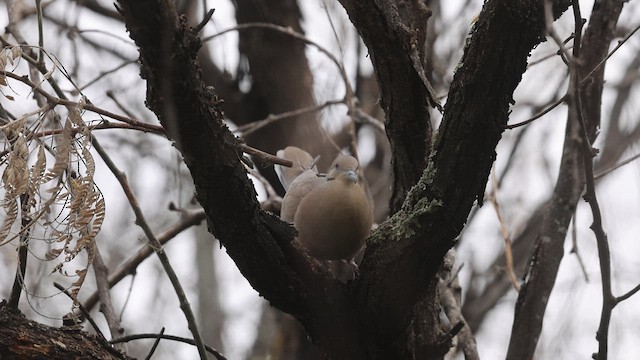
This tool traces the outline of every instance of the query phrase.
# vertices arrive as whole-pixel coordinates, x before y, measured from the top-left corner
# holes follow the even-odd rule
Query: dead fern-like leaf
[[[8,57],[12,60],[12,64],[15,59],[20,57],[22,54],[21,47],[19,46],[15,46],[11,48],[11,55]]]
[[[0,51],[0,70],[3,72],[8,62],[8,53],[3,50],[4,51]],[[6,77],[3,73],[0,73],[0,85],[3,86],[7,86]]]
[[[101,197],[96,203],[95,208],[92,226],[89,235],[93,240],[100,230],[105,218],[106,212],[106,208],[104,198]]]
[[[38,150],[35,164],[31,168],[31,175],[29,181],[29,185],[27,190],[27,194],[29,199],[28,208],[32,208],[35,207],[38,200],[37,196],[37,192],[40,184],[45,172],[46,168],[46,159],[44,151],[44,147],[40,143]]]
[[[93,180],[95,173],[95,162],[88,148],[88,142],[87,145],[83,144],[82,153],[86,168],[85,174],[85,178]],[[85,139],[89,139],[88,135]]]
[[[20,135],[19,134],[11,146],[11,149],[6,167],[2,177],[2,181],[6,191],[6,197],[16,197],[25,193],[29,184],[29,171],[27,165],[27,163],[29,152],[24,136]]]
[[[83,284],[86,277],[88,265],[87,268],[76,270],[76,274],[78,277],[76,281],[71,285],[71,297],[74,302],[74,307],[78,306],[77,296],[82,285]]]
[[[71,292],[72,298],[74,302],[74,306],[78,305],[77,299],[77,295],[85,280],[88,269],[88,267],[92,264],[95,257],[95,243],[92,241],[85,242],[82,239],[77,242],[82,242],[85,244],[84,248],[86,249],[87,255],[87,262],[86,267],[75,271],[78,277],[75,282],[71,286]]]
[[[58,139],[58,142],[56,147],[55,160],[54,166],[48,170],[44,177],[42,177],[41,184],[43,184],[61,175],[68,166],[69,164],[69,159],[71,152],[73,138],[73,134],[70,122],[67,121],[64,126],[61,135]]]
[[[22,134],[26,124],[27,116],[0,127],[11,145],[2,176],[5,193],[4,207],[7,214],[0,230],[0,242],[6,242],[18,216],[19,196],[24,195],[24,199],[28,199],[28,203],[22,205],[24,215],[28,213],[30,221],[27,227],[36,226],[43,226],[48,234],[43,241],[52,245],[43,257],[47,260],[57,260],[52,272],[58,272],[67,276],[77,276],[71,287],[71,292],[75,302],[78,293],[85,279],[88,267],[92,264],[95,254],[95,239],[103,224],[105,217],[105,201],[94,180],[96,169],[95,161],[91,153],[91,128],[85,124],[82,115],[87,100],[83,97],[79,103],[68,107],[67,117],[60,133],[54,136],[55,143],[53,159],[47,160],[44,144],[33,144],[35,161],[32,166],[28,167],[29,149],[26,139]],[[77,270],[71,272],[66,265],[77,259],[79,254],[84,251],[87,255],[87,263]],[[8,52],[4,51],[4,62],[8,61]],[[45,74],[45,79],[51,76],[52,72]]]
[[[82,118],[81,114],[83,110],[86,103],[86,98],[83,96],[77,104],[73,105],[67,106],[68,112],[67,122],[69,122],[75,127],[80,130],[87,127]]]
[[[12,227],[14,223],[17,218],[18,212],[18,205],[16,197],[5,197],[5,200],[3,206],[6,212],[6,216],[3,223],[2,227],[0,230],[0,246],[6,244],[5,240],[10,232]]]
[[[49,250],[46,252],[45,257],[47,260],[52,260],[56,258],[62,253],[63,249],[61,248],[53,248]]]

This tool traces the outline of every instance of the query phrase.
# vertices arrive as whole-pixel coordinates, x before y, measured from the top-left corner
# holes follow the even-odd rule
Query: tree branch
[[[600,110],[604,72],[604,66],[598,65],[607,55],[609,45],[615,33],[615,26],[623,5],[622,1],[612,1],[601,4],[595,4],[583,42],[574,46],[574,56],[576,56],[576,46],[582,47],[583,51],[579,59],[569,61],[570,71],[578,71],[582,73],[587,69],[597,69],[588,74],[593,79],[583,84],[581,80],[574,77],[574,81],[570,86],[569,98],[577,103],[570,107],[560,171],[551,203],[544,217],[529,264],[529,269],[517,300],[514,321],[507,359],[525,359],[533,357],[541,329],[548,300],[554,285],[558,269],[564,253],[564,241],[571,218],[584,187],[585,181],[583,170],[582,147],[579,123],[579,115],[583,113],[586,118],[586,130],[588,141],[592,143],[600,123]],[[576,27],[580,30],[582,19],[576,19]],[[580,97],[574,91],[577,86],[580,86]],[[583,105],[578,108],[579,100]],[[575,40],[580,42],[580,36]]]
[[[409,189],[416,184],[427,164],[427,160],[430,152],[433,129],[430,121],[429,106],[432,99],[424,73],[417,58],[425,54],[416,54],[417,49],[423,46],[414,35],[426,35],[426,24],[431,12],[427,8],[415,13],[412,19],[401,18],[397,2],[376,0],[363,1],[359,0],[340,0],[367,47],[372,61],[380,89],[381,104],[386,116],[385,127],[392,148],[393,190],[389,205],[391,215],[399,210]]]
[[[486,183],[495,155],[495,149],[508,118],[509,105],[513,92],[526,68],[527,58],[532,48],[540,42],[544,29],[544,16],[542,7],[538,1],[507,2],[499,1],[488,1],[471,31],[464,54],[450,89],[443,120],[435,140],[430,161],[419,182],[409,193],[400,211],[380,226],[370,239],[361,268],[361,275],[356,294],[359,307],[363,311],[364,329],[374,348],[379,349],[380,358],[419,357],[437,358],[445,345],[436,346],[423,353],[425,343],[435,344],[436,339],[421,339],[422,343],[410,349],[390,344],[410,344],[408,325],[414,323],[411,319],[420,312],[418,299],[435,295],[433,288],[436,272],[446,251],[453,246],[475,200],[482,201]],[[373,9],[384,12],[382,1],[345,3],[352,20],[359,27],[366,27],[353,19]],[[426,316],[420,320],[433,328],[438,328],[438,320]],[[400,113],[389,112],[387,107],[387,131],[389,135],[390,121]],[[383,55],[378,48],[370,49],[373,58]],[[374,30],[359,28],[362,35]],[[493,91],[486,91],[488,85]]]
[[[334,280],[293,242],[293,229],[272,215],[261,210],[253,186],[242,166],[240,144],[223,123],[221,103],[211,87],[204,87],[196,60],[200,42],[195,33],[187,27],[184,17],[178,18],[171,1],[155,0],[137,1],[121,0],[119,4],[132,38],[140,48],[142,77],[147,80],[147,105],[154,111],[182,154],[194,180],[198,200],[206,212],[210,231],[221,241],[240,270],[255,289],[275,306],[297,317],[315,341],[326,354],[338,358],[362,358],[364,353],[356,328],[355,313],[348,298],[346,286]]]

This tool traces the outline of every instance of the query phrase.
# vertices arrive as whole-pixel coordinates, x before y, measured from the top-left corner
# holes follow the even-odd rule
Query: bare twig
[[[79,88],[79,91],[81,91],[92,85],[100,80],[106,76],[116,72],[128,65],[132,64],[137,63],[137,59],[133,60],[127,60],[115,67],[109,70],[102,71],[100,74],[93,79],[88,82],[84,85]]]
[[[583,260],[581,255],[580,255],[578,246],[577,241],[577,228],[576,221],[577,219],[574,212],[571,235],[572,241],[572,246],[571,253],[575,255],[578,262],[580,266],[584,276],[586,282],[589,282],[589,279],[586,267]]]
[[[507,125],[506,124],[505,129],[512,129],[526,125],[542,117],[561,104],[567,99],[567,95],[566,95],[549,105],[549,106],[532,117],[526,120],[519,122],[515,124]]]
[[[175,336],[171,335],[162,335],[150,333],[146,333],[144,334],[138,334],[125,336],[118,339],[112,340],[108,342],[112,344],[131,341],[131,340],[146,339],[152,338],[153,339],[160,337],[160,338],[175,341],[186,343],[191,345],[195,345],[196,343],[194,340],[182,337]],[[226,358],[219,352],[213,348],[205,344],[205,350],[214,355],[218,360],[226,360]]]
[[[293,118],[305,114],[312,112],[319,111],[329,106],[341,104],[345,104],[345,100],[330,100],[321,104],[307,107],[286,112],[276,115],[270,115],[263,119],[240,126],[233,133],[241,133],[243,137],[246,137],[258,130],[277,121],[289,118]]]
[[[608,356],[608,334],[612,311],[616,304],[616,298],[612,295],[610,251],[607,237],[602,226],[602,217],[595,190],[595,184],[593,168],[593,158],[597,153],[592,147],[586,122],[582,112],[582,102],[580,86],[581,81],[578,69],[581,56],[581,37],[583,24],[580,12],[579,2],[573,2],[573,8],[575,27],[574,33],[576,37],[573,50],[572,66],[569,67],[570,73],[570,84],[569,88],[571,99],[571,106],[576,114],[581,131],[584,173],[586,184],[584,198],[589,204],[593,218],[591,228],[596,238],[601,275],[603,302],[600,322],[596,337],[599,343],[598,352],[595,357],[596,360],[606,360]]]
[[[136,117],[126,106],[124,106],[116,96],[111,90],[107,90],[106,94],[109,99],[113,100],[114,104],[124,113],[129,117],[133,119],[137,118]]]
[[[18,248],[18,260],[16,272],[13,285],[11,291],[8,302],[8,306],[14,309],[18,309],[18,305],[22,290],[25,285],[24,278],[25,280],[29,241],[31,230],[31,220],[28,214],[29,195],[24,194],[20,196],[20,201],[22,205],[22,216],[21,223],[22,229],[20,237],[20,242]]]
[[[506,269],[511,283],[515,290],[519,292],[520,290],[520,285],[515,274],[513,263],[513,259],[511,246],[511,242],[507,228],[503,218],[501,214],[500,208],[497,196],[497,191],[498,185],[495,174],[495,167],[493,172],[492,170],[492,183],[493,181],[491,201],[495,210],[498,220],[501,234],[503,238],[505,247]]]
[[[245,144],[240,145],[242,151],[251,155],[259,159],[264,163],[276,164],[288,167],[293,167],[293,162],[289,160],[283,159],[254,148],[249,146]]]
[[[455,353],[457,347],[461,348],[466,360],[479,360],[476,341],[471,329],[464,317],[461,308],[461,288],[458,281],[458,274],[463,265],[454,267],[455,261],[454,250],[450,250],[445,257],[438,281],[438,299],[450,323],[460,327],[454,331],[458,336],[458,344],[451,349],[449,353]],[[453,328],[450,333],[454,332]]]
[[[94,240],[93,244],[95,255],[92,265],[94,269],[94,273],[96,280],[96,285],[100,300],[100,312],[102,312],[108,325],[112,339],[120,337],[124,331],[114,310],[109,289],[108,280],[108,269],[102,258],[101,254],[97,245]],[[125,350],[122,346],[118,345],[117,348],[120,350]]]
[[[601,60],[588,74],[581,79],[579,84],[582,85],[602,66],[603,66],[610,57],[640,29],[640,25],[638,25],[624,38],[617,43],[616,47],[612,51],[608,53],[606,57]]]
[[[460,305],[453,293],[452,289],[444,280],[440,279],[438,285],[439,300],[449,321],[453,324],[463,324],[457,335],[466,360],[479,360],[480,358],[478,353],[476,341],[469,326],[464,319],[460,307]]]
[[[145,360],[150,360],[152,356],[157,348],[161,339],[163,334],[164,336],[165,328],[163,327],[158,335],[151,348],[149,352],[145,358]]]
[[[629,298],[635,294],[639,291],[640,291],[640,284],[638,284],[638,285],[626,293],[620,296],[615,298],[615,301],[616,305],[621,302]]]
[[[623,166],[628,164],[640,158],[640,154],[637,154],[633,156],[625,160],[624,160],[617,164],[595,175],[594,176],[594,180],[598,180],[604,176],[618,169]]]
[[[526,278],[516,304],[514,323],[507,355],[507,359],[531,359],[534,355],[549,297],[553,289],[564,251],[563,244],[574,210],[584,187],[583,166],[585,161],[582,150],[583,142],[581,132],[582,111],[588,110],[590,118],[589,125],[590,135],[596,135],[594,130],[599,124],[601,110],[598,106],[602,97],[603,67],[591,75],[596,80],[585,83],[585,94],[588,94],[588,102],[582,104],[578,95],[582,87],[576,75],[579,69],[592,69],[597,62],[608,53],[608,47],[623,3],[615,2],[608,2],[594,8],[590,19],[590,25],[586,33],[589,37],[589,51],[583,60],[579,54],[583,20],[577,15],[575,23],[573,54],[568,53],[563,42],[552,30],[549,34],[558,45],[568,62],[570,75],[569,79],[568,94],[569,111],[561,166],[553,196],[543,218],[530,259]],[[546,0],[544,5],[547,15],[552,5],[552,1]],[[554,19],[547,17],[547,27],[552,29],[550,22]],[[589,156],[590,165],[593,159]]]
[[[113,5],[109,8],[102,6],[100,2],[96,0],[72,0],[79,5],[92,11],[98,14],[118,21],[122,21],[122,16],[118,11],[113,10]]]
[[[552,53],[541,57],[541,58],[534,60],[533,60],[529,63],[527,67],[528,69],[545,61],[559,55],[558,52],[559,51],[556,51]],[[567,45],[567,49],[571,49],[572,47],[572,45],[568,46]]]
[[[96,333],[104,339],[106,339],[104,335],[94,320],[91,316],[89,312],[83,305],[78,303],[80,312],[88,321]],[[54,282],[53,285],[59,290],[69,297],[71,300],[75,301],[74,296],[70,293],[68,291],[65,287],[58,283]],[[72,312],[70,316],[75,316]]]
[[[44,61],[44,36],[43,32],[42,11],[41,0],[35,0],[36,8],[38,28],[38,43],[40,51],[38,58],[38,64],[41,68],[45,66]]]
[[[92,112],[124,122],[135,127],[154,133],[165,134],[163,126],[148,124],[141,121],[117,114],[111,112],[97,107],[89,103],[83,105],[83,108]],[[50,103],[58,105],[77,107],[79,103],[70,100],[53,96],[31,81],[25,76],[19,76],[10,72],[2,71],[0,73],[8,77],[21,82],[29,86],[36,92],[44,96],[47,100]]]
[[[113,91],[109,90],[104,93],[114,102],[119,109],[125,113],[128,117],[132,118],[136,118],[132,112],[125,106],[119,100],[115,95]]]
[[[356,110],[354,118],[356,122],[369,125],[381,133],[386,135],[384,122],[383,122],[369,115],[365,111],[358,107]]]
[[[214,13],[215,9],[211,9],[207,11],[205,9],[205,14],[202,20],[199,24],[194,27],[194,31],[199,34],[202,30],[210,20],[212,16]]]

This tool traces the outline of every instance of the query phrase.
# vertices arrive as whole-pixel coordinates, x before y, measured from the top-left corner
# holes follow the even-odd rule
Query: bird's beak
[[[355,171],[351,170],[347,171],[345,173],[346,178],[350,180],[351,182],[356,183],[358,182],[358,175]]]

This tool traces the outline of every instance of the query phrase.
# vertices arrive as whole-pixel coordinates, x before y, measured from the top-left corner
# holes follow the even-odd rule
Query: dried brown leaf
[[[71,152],[72,142],[72,132],[71,125],[68,120],[65,124],[61,135],[58,139],[58,143],[56,147],[55,162],[53,167],[47,171],[46,175],[42,179],[42,183],[45,183],[59,176],[66,169],[69,164],[69,157]]]
[[[40,143],[38,150],[35,164],[31,168],[31,175],[29,181],[29,186],[27,190],[27,194],[29,198],[29,202],[28,207],[35,207],[38,199],[37,194],[38,189],[45,172],[46,168],[46,159],[44,151],[44,147]]]
[[[18,206],[17,201],[15,197],[6,197],[3,206],[6,212],[6,216],[3,223],[2,227],[0,230],[0,246],[6,244],[5,240],[7,237],[14,223],[17,218],[18,210]]]
[[[61,248],[52,248],[45,254],[45,258],[48,260],[52,260],[56,258],[62,253],[63,249]]]
[[[24,136],[19,135],[13,143],[6,168],[2,176],[3,184],[7,192],[6,196],[11,197],[16,197],[25,193],[29,185],[29,171],[27,165],[27,160],[29,155],[29,151]]]
[[[11,54],[9,58],[13,60],[14,60],[22,55],[22,52],[20,46],[14,46],[11,50]]]

